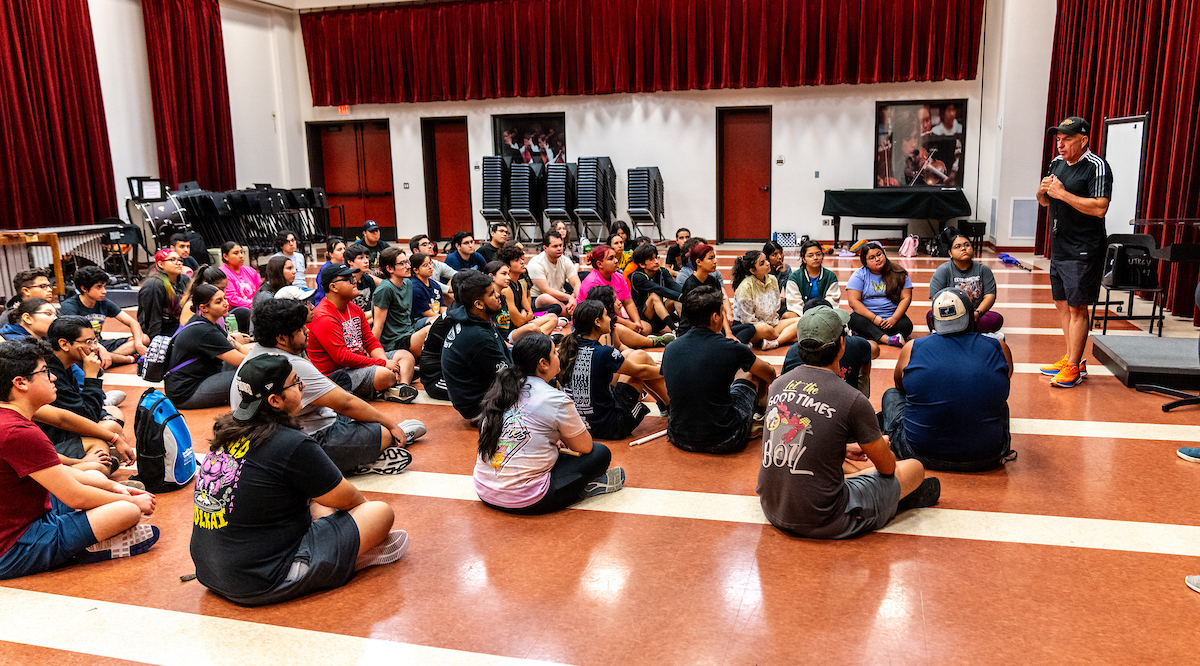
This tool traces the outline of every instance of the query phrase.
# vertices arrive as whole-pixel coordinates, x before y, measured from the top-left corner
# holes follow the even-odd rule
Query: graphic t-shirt
[[[385,360],[370,356],[370,352],[382,347],[367,325],[363,311],[352,302],[346,304],[346,310],[338,310],[334,305],[332,299],[327,297],[314,310],[312,322],[309,326],[309,343],[307,351],[310,360],[317,369],[327,375],[341,368],[358,368],[386,364]]]
[[[0,408],[0,509],[0,555],[6,553],[19,539],[33,522],[41,518],[51,507],[49,492],[32,478],[31,474],[59,464],[59,458],[50,441],[34,423],[12,409]]]
[[[89,308],[84,305],[78,294],[62,303],[59,312],[60,316],[72,315],[83,316],[89,321],[96,335],[98,343],[101,337],[101,333],[106,317],[116,317],[121,313],[121,309],[112,302],[105,300],[97,301],[93,307]]]
[[[301,540],[312,524],[308,501],[332,491],[342,480],[342,474],[314,440],[297,430],[281,427],[271,439],[251,451],[248,441],[243,439],[207,456],[199,469],[194,488],[194,522],[190,548],[198,580],[207,587],[227,595],[246,596],[268,591],[285,579]]]
[[[360,294],[354,298],[352,302],[360,308],[365,313],[372,312],[372,295],[376,288],[374,279],[364,273],[360,278],[357,287]]]
[[[431,280],[427,286],[419,279],[411,280],[412,288],[412,310],[411,315],[414,322],[425,316],[423,313],[431,310],[435,316],[441,313],[443,296],[441,286],[435,281]]]
[[[895,313],[898,304],[893,302],[887,297],[885,284],[880,275],[876,275],[864,266],[855,271],[852,275],[846,289],[860,291],[862,304],[875,315],[886,318]],[[913,287],[910,277],[906,275],[903,289],[909,289]]]
[[[1052,234],[1052,259],[1060,260],[1099,261],[1105,252],[1107,238],[1104,218],[1084,214],[1065,202],[1049,197],[1049,218]],[[1074,165],[1069,165],[1061,156],[1054,158],[1048,172],[1057,177],[1069,193],[1086,198],[1106,198],[1112,200],[1113,175],[1106,161],[1088,149]]]
[[[616,406],[612,391],[612,379],[624,362],[624,357],[617,349],[601,344],[597,341],[576,336],[579,346],[572,373],[563,389],[574,402],[579,413],[587,422],[590,430],[602,430],[610,426],[617,418]]]
[[[997,286],[991,269],[982,263],[974,261],[968,270],[964,271],[957,268],[953,261],[948,261],[937,268],[930,280],[930,299],[934,298],[938,292],[946,288],[955,288],[960,289],[971,299],[972,307],[978,308],[986,294],[997,294]]]
[[[764,424],[764,435],[757,488],[762,509],[772,524],[786,529],[819,528],[844,514],[849,498],[842,469],[847,442],[870,443],[882,437],[871,401],[829,370],[802,365],[772,382]]]
[[[569,397],[537,377],[530,377],[526,381],[517,404],[506,411],[497,450],[490,460],[477,459],[473,475],[475,489],[481,499],[490,504],[507,508],[521,508],[535,503],[545,495],[550,483],[551,471],[559,456],[557,442],[564,437],[569,438],[584,432],[586,428]]]
[[[222,371],[224,361],[217,357],[234,349],[225,332],[221,327],[196,313],[174,338],[166,368],[170,371],[186,361],[190,363],[166,375],[164,382],[165,395],[177,404],[188,400],[206,378]]]

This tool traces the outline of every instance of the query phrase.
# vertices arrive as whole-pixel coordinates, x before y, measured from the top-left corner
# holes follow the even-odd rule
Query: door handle
[[[760,190],[765,192],[769,191],[769,186],[764,186],[759,188]]]

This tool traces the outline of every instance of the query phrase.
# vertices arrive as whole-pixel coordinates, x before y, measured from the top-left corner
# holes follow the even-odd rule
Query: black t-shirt
[[[85,317],[94,328],[98,343],[105,319],[109,317],[116,317],[123,311],[112,302],[105,300],[97,301],[93,307],[89,308],[84,305],[77,295],[61,303],[59,316],[76,315]]]
[[[419,366],[421,382],[427,393],[436,399],[448,400],[445,382],[442,377],[441,360],[445,338],[454,323],[448,316],[444,315],[434,320],[430,327],[421,354]],[[455,304],[452,308],[459,307]]]
[[[388,242],[380,240],[375,246],[371,246],[361,239],[358,242],[362,243],[368,250],[369,266],[372,269],[378,268],[378,257],[382,251],[390,246]]]
[[[373,313],[373,306],[372,299],[376,284],[373,278],[364,272],[360,278],[357,287],[359,291],[359,295],[352,300],[365,313]]]
[[[198,473],[194,489],[194,523],[190,549],[198,580],[207,587],[227,595],[248,596],[268,591],[285,578],[301,541],[311,526],[309,500],[332,491],[342,480],[342,474],[313,439],[298,430],[279,428],[273,437],[253,450],[242,440],[206,457]]]
[[[671,407],[668,419],[668,437],[675,441],[702,444],[725,442],[742,428],[741,420],[732,404],[730,387],[738,370],[749,371],[755,362],[755,356],[750,347],[705,328],[695,327],[666,347],[663,353],[661,368],[670,399]]]
[[[681,246],[677,244],[670,246],[667,251],[666,260],[666,265],[677,272],[682,267],[682,263]]]
[[[225,332],[221,327],[196,314],[174,338],[167,364],[168,373],[164,383],[166,396],[177,404],[189,400],[204,379],[221,372],[224,361],[217,357],[234,349]],[[197,359],[171,373],[173,368],[191,359]]]
[[[494,247],[490,242],[488,242],[481,245],[477,252],[482,255],[487,262],[490,262],[496,259],[496,253],[498,252],[499,248]]]
[[[724,291],[721,283],[717,278],[715,274],[710,273],[705,281],[701,282],[694,273],[685,280],[680,289],[680,301],[682,302],[683,297],[690,291],[702,285],[713,287],[719,293],[723,295]],[[678,327],[678,335],[682,336],[686,332],[691,329],[691,325],[686,316],[687,315],[681,315]]]
[[[1052,260],[1100,261],[1105,250],[1107,237],[1104,218],[1084,214],[1068,204],[1053,198],[1049,198],[1049,218],[1052,234]],[[1113,177],[1106,160],[1087,150],[1073,166],[1060,157],[1056,157],[1050,166],[1049,173],[1056,176],[1069,193],[1086,198],[1112,198]]]
[[[612,379],[624,363],[624,356],[615,348],[603,345],[597,341],[576,336],[579,347],[570,379],[562,388],[574,402],[578,412],[586,421],[590,431],[606,432],[618,417],[612,390]]]
[[[846,335],[844,339],[845,343],[845,350],[839,362],[839,367],[843,370],[842,375],[849,385],[858,387],[863,366],[871,362],[871,349],[870,344],[865,338]],[[785,356],[781,372],[783,374],[803,365],[799,355],[799,345],[792,345]]]

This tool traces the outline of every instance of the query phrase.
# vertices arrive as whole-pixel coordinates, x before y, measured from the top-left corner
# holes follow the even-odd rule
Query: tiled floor
[[[636,447],[613,441],[614,463],[626,468],[629,489],[550,516],[522,518],[487,510],[470,490],[476,435],[446,404],[376,405],[397,419],[420,418],[430,426],[406,475],[354,479],[370,498],[388,502],[413,540],[409,554],[397,564],[365,570],[345,588],[271,608],[241,609],[180,578],[190,572],[191,495],[187,490],[160,496],[158,512],[147,521],[162,528],[163,537],[149,554],[128,560],[70,568],[0,585],[0,663],[294,664],[299,663],[527,663],[531,660],[573,664],[1192,663],[1200,597],[1183,586],[1183,576],[1200,571],[1200,516],[1188,501],[1200,480],[1200,466],[1176,458],[1174,448],[1198,440],[1197,407],[1162,414],[1162,397],[1127,390],[1089,356],[1094,373],[1077,389],[1054,389],[1032,367],[1062,355],[1043,261],[1020,255],[1033,274],[987,260],[997,275],[1007,340],[1018,364],[1010,401],[1017,461],[1002,470],[974,475],[939,473],[944,489],[938,508],[901,514],[885,532],[838,544],[790,538],[765,524],[754,494],[759,453],[755,447],[727,458],[683,453],[661,439]],[[941,259],[903,259],[917,285],[912,318],[923,324],[929,274]],[[872,403],[891,385],[896,349],[885,349],[872,370]],[[186,413],[198,452],[204,452],[216,409]],[[108,375],[108,387],[126,390],[129,431],[140,381],[120,371]],[[1172,318],[1166,334],[1194,338],[1191,322]],[[631,439],[660,431],[666,421],[650,416]],[[858,260],[829,260],[844,283]],[[725,246],[718,261],[726,275],[738,249]],[[1138,335],[1130,323],[1109,326]]]

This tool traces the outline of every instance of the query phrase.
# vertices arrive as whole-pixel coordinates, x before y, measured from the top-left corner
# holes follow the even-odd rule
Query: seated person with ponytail
[[[534,322],[543,332],[548,334],[556,328],[558,323],[558,313],[549,311],[539,317],[535,316],[531,295],[532,287],[528,273],[524,249],[510,242],[498,251],[496,257],[509,268],[508,291],[502,290],[501,295],[512,319],[513,325],[518,328]]]
[[[790,344],[796,340],[796,323],[800,320],[793,317],[781,318],[779,314],[781,302],[781,292],[775,276],[771,274],[771,264],[763,252],[751,250],[735,260],[733,272],[734,302],[731,310],[736,323],[754,325],[755,333],[749,344],[760,342],[763,350],[775,348],[782,344]]]
[[[820,243],[809,240],[802,243],[800,251],[803,263],[800,269],[793,271],[784,285],[787,308],[794,316],[802,316],[806,303],[814,299],[820,299],[834,307],[838,307],[841,291],[837,276],[830,270],[823,267],[824,250]]]
[[[546,314],[536,320],[526,320],[515,299],[513,292],[524,293],[519,280],[510,280],[510,267],[500,260],[492,260],[486,266],[484,272],[493,278],[494,283],[501,296],[501,309],[493,318],[493,322],[506,341],[511,344],[524,335],[534,332],[549,334],[558,326],[558,316],[551,314]]]
[[[159,335],[171,336],[179,328],[181,311],[180,300],[188,280],[181,277],[183,266],[182,260],[176,252],[169,248],[162,248],[154,255],[155,267],[147,277],[137,294],[138,309],[137,320],[143,332],[150,340]]]
[[[384,502],[366,501],[361,492],[346,479],[315,441],[300,430],[294,417],[302,408],[303,383],[284,356],[265,353],[248,361],[238,375],[238,401],[232,412],[215,420],[209,453],[198,472],[194,490],[194,521],[190,549],[198,581],[211,591],[242,606],[263,606],[346,585],[362,568],[394,562],[406,553],[409,542],[406,532],[392,529],[395,512]]]
[[[164,382],[164,392],[178,409],[203,409],[228,405],[230,390],[237,366],[241,363],[250,348],[225,331],[220,322],[229,314],[229,305],[224,292],[211,284],[205,284],[192,291],[192,304],[197,312],[175,335],[167,361]]]
[[[43,298],[28,298],[8,310],[6,314],[8,323],[0,330],[0,334],[5,340],[20,341],[27,337],[32,337],[40,340],[45,339],[50,325],[57,316],[57,312],[53,305]]]
[[[881,244],[871,240],[860,249],[859,255],[862,266],[851,276],[847,286],[847,298],[852,311],[849,326],[853,331],[869,340],[885,345],[900,347],[912,336],[913,325],[906,313],[911,302],[913,285],[905,269],[890,261]]]
[[[500,371],[481,403],[478,455],[473,475],[476,492],[485,505],[504,512],[525,515],[545,514],[567,507],[586,497],[619,491],[624,485],[625,473],[621,467],[609,468],[612,453],[604,445],[594,442],[569,395],[549,385],[559,373],[559,359],[550,336],[534,333],[522,337],[513,347],[513,365]],[[574,455],[560,454],[559,441]]]
[[[681,296],[680,286],[671,275],[669,271],[660,267],[656,248],[651,242],[639,246],[633,251],[632,261],[637,267],[630,275],[629,280],[635,307],[654,332],[670,331],[677,325],[679,320],[676,314]]]
[[[571,397],[593,436],[600,439],[616,440],[628,438],[650,411],[640,400],[647,389],[664,405],[669,405],[667,390],[657,363],[644,351],[628,349],[621,351],[600,342],[600,337],[611,332],[612,320],[605,306],[597,300],[584,300],[577,305],[573,315],[573,332],[564,339],[559,351],[560,360],[559,385]]]
[[[476,422],[481,413],[481,402],[497,374],[512,365],[512,355],[491,318],[500,312],[500,299],[492,277],[473,269],[463,269],[455,278],[454,290],[456,299],[460,306],[451,310],[447,316],[453,323],[446,335],[441,361],[442,375],[450,401],[463,418]]]
[[[266,278],[253,296],[253,306],[257,307],[260,303],[273,298],[276,292],[286,286],[293,285],[296,274],[293,262],[290,256],[277,253],[269,259],[264,272]]]

